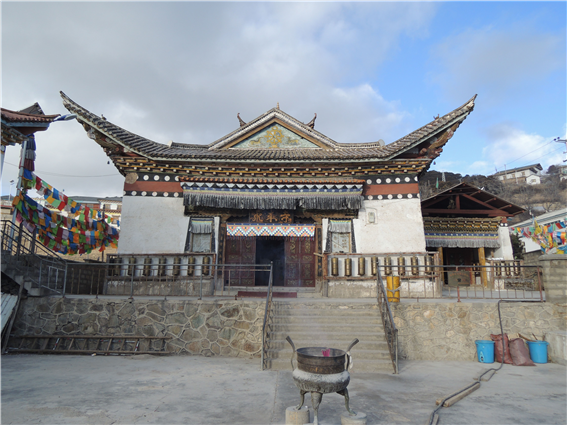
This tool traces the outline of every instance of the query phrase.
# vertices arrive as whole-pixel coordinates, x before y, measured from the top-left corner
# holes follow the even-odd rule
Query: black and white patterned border
[[[380,185],[397,184],[401,184],[418,183],[418,176],[407,176],[385,175],[380,176],[367,177],[366,181],[367,185]]]
[[[410,199],[419,199],[420,197],[419,193],[415,194],[399,194],[377,195],[368,195],[364,196],[364,200],[389,200]]]
[[[178,198],[182,199],[183,197],[183,193],[181,192],[167,192],[147,191],[124,191],[123,194],[125,196],[130,196],[153,197],[165,197]]]

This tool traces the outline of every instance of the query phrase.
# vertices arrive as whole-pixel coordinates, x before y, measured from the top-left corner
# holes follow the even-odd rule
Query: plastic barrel
[[[527,341],[531,360],[535,363],[547,363],[548,356],[547,355],[547,347],[549,343],[546,341]]]
[[[494,348],[495,344],[494,341],[488,340],[476,340],[475,343],[476,344],[478,361],[482,363],[494,363],[495,356],[494,353]]]

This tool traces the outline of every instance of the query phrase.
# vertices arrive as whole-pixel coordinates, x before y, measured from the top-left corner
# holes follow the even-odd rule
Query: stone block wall
[[[130,335],[163,336],[172,337],[168,342],[168,351],[178,354],[237,356],[247,356],[260,357],[262,330],[265,302],[257,301],[233,301],[143,300],[77,299],[63,298],[29,298],[22,301],[13,330],[15,335],[54,334],[85,335]]]
[[[543,269],[543,285],[545,289],[546,297],[546,301],[554,303],[563,304],[567,303],[567,255],[552,254],[550,255],[542,255],[539,259],[539,264]]]
[[[15,335],[46,334],[90,335],[138,335],[171,337],[168,343],[168,350],[175,354],[236,357],[240,356],[259,357],[261,352],[262,327],[265,301],[244,300],[134,300],[51,298],[29,298],[22,301],[14,327]],[[399,331],[400,359],[417,360],[449,360],[476,361],[476,351],[475,340],[490,339],[490,334],[500,334],[497,303],[473,302],[404,302],[392,304],[394,320]],[[567,305],[533,302],[501,303],[504,333],[520,333],[529,337],[534,333],[540,340],[548,333],[567,330]],[[336,308],[336,304],[318,303],[318,307]]]
[[[464,303],[421,302],[417,303],[392,303],[393,316],[398,332],[400,358],[411,360],[455,360],[472,361],[476,359],[475,340],[490,340],[490,334],[500,334],[500,327],[498,317],[497,303],[470,302]],[[533,332],[540,340],[548,332],[566,329],[567,307],[549,303],[525,303],[501,303],[502,322],[505,334],[520,333],[527,337],[532,337]]]

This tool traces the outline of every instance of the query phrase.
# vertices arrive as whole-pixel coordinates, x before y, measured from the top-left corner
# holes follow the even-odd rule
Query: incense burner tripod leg
[[[300,410],[302,407],[304,403],[304,397],[307,391],[300,390],[300,403],[296,408],[296,410]]]
[[[339,394],[344,396],[345,398],[345,406],[350,415],[356,415],[356,412],[350,409],[349,404],[349,396],[347,388],[344,388],[343,390],[336,392]]]
[[[322,399],[323,394],[318,392],[312,391],[311,394],[312,405],[314,410],[314,419],[313,423],[314,425],[318,425],[318,409]]]

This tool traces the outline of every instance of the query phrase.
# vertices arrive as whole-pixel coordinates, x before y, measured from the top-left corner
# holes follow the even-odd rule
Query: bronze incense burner
[[[314,411],[314,424],[318,424],[318,410],[323,394],[335,392],[345,397],[345,406],[350,415],[357,415],[349,406],[349,397],[347,387],[350,381],[349,367],[353,364],[350,349],[360,341],[356,338],[351,342],[346,351],[334,348],[320,347],[308,347],[297,349],[289,336],[285,338],[293,348],[291,363],[293,372],[292,376],[295,384],[300,389],[300,404],[296,407],[297,411],[303,406],[305,393],[310,392]],[[297,367],[292,363],[295,355],[297,359]]]

